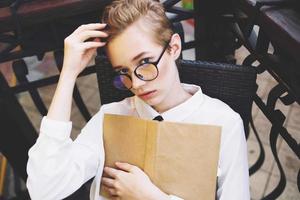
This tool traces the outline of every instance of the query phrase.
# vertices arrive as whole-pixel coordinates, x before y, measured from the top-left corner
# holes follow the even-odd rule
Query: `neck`
[[[164,101],[160,104],[155,106],[154,108],[157,112],[162,113],[184,102],[192,96],[192,95],[185,91],[182,86],[179,80],[177,85],[176,83],[174,86],[174,87],[166,97]]]

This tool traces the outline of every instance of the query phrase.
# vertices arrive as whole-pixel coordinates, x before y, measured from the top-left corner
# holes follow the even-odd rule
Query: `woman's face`
[[[108,44],[107,48],[108,56],[114,69],[116,70],[125,69],[131,77],[132,81],[132,86],[131,91],[138,96],[148,104],[155,107],[163,104],[168,98],[172,98],[171,94],[176,85],[180,84],[178,81],[177,68],[175,62],[180,53],[180,44],[178,49],[176,43],[180,43],[180,39],[178,35],[174,34],[170,43],[172,48],[171,51],[166,50],[160,60],[157,66],[159,72],[157,78],[151,81],[143,81],[136,77],[134,73],[135,68],[140,64],[147,61],[156,62],[161,54],[164,47],[154,42],[153,36],[147,32],[147,29],[143,27],[143,19],[140,19],[111,41]]]

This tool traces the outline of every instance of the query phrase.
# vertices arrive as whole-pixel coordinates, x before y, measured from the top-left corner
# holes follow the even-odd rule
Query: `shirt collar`
[[[167,121],[182,121],[186,118],[200,106],[203,100],[203,95],[202,91],[200,87],[196,85],[186,84],[182,84],[183,87],[185,91],[186,91],[192,95],[189,99],[182,103],[160,114],[150,106],[137,96],[134,97],[134,104],[138,114],[140,118],[147,119],[152,119],[157,116],[160,115]]]

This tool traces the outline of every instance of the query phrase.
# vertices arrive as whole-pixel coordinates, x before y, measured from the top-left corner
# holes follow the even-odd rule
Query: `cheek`
[[[157,84],[159,88],[163,87],[161,86],[168,87],[173,84],[173,80],[175,76],[174,70],[176,70],[172,63],[170,62],[165,62],[160,64],[162,65],[160,66],[159,67],[159,76],[157,78]],[[161,88],[164,89],[168,89],[166,88]]]

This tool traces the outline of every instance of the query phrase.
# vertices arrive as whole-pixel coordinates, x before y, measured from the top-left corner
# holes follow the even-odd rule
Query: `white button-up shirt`
[[[72,141],[70,137],[72,126],[72,122],[65,122],[48,119],[44,117],[41,123],[40,134],[34,146],[30,149],[27,167],[28,176],[27,185],[30,195],[33,200],[52,200],[61,199],[70,195],[91,178],[95,177],[91,186],[90,197],[91,200],[103,200],[104,198],[99,195],[100,182],[104,165],[104,153],[102,129],[103,129],[103,117],[105,113],[133,116],[135,116],[145,119],[153,119],[156,115],[161,115],[165,121],[217,125],[222,127],[220,154],[218,166],[218,179],[217,198],[220,200],[249,200],[249,179],[247,155],[247,148],[242,120],[239,115],[223,102],[203,94],[200,87],[193,85],[183,84],[184,89],[192,95],[189,99],[177,106],[163,113],[158,113],[150,106],[136,96],[124,99],[123,101],[103,105],[82,130],[76,140]],[[175,200],[176,197],[169,196]]]

